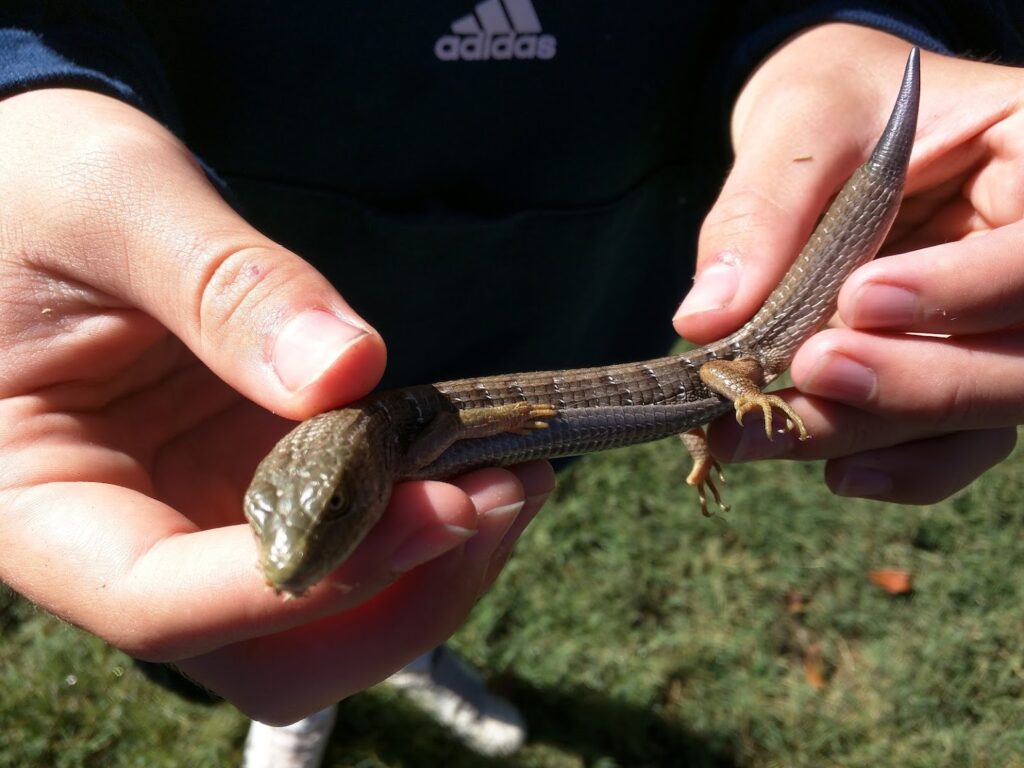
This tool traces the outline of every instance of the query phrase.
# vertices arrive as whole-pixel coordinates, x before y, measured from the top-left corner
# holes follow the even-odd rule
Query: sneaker
[[[511,754],[520,748],[526,739],[525,724],[520,713],[510,702],[491,693],[486,687],[478,672],[444,646],[440,646],[420,657],[385,681],[389,685],[402,691],[451,731],[468,747],[485,756],[503,756]]]
[[[337,714],[337,705],[333,705],[290,725],[279,727],[270,726],[253,720],[247,736],[243,755],[242,768],[320,768]]]

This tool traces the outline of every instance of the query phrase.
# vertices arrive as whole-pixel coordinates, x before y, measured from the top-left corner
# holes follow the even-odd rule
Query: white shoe
[[[337,714],[337,705],[333,705],[290,725],[279,727],[270,726],[253,720],[247,736],[243,755],[242,768],[319,768],[323,758]]]
[[[477,672],[443,645],[422,656],[384,681],[405,693],[474,751],[486,756],[502,756],[511,754],[520,748],[526,739],[525,724],[520,713],[510,702],[491,693]]]

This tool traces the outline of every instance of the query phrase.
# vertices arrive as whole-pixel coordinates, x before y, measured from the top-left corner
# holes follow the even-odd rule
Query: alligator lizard
[[[302,594],[341,563],[379,519],[388,502],[393,483],[405,479],[446,478],[473,468],[580,454],[681,434],[696,464],[686,482],[696,486],[706,513],[705,485],[724,509],[709,473],[717,467],[707,451],[700,426],[733,409],[739,421],[751,409],[763,411],[765,432],[771,437],[773,408],[785,413],[788,427],[807,437],[802,420],[780,399],[761,390],[788,367],[798,347],[834,314],[839,290],[849,273],[876,255],[899,209],[916,125],[919,89],[919,54],[916,48],[910,52],[898,98],[887,125],[869,159],[849,179],[818,224],[803,251],[751,321],[726,338],[683,354],[609,367],[527,373],[460,380],[377,392],[348,406],[312,417],[289,432],[258,466],[243,505],[259,543],[261,566],[270,587],[291,594]]]

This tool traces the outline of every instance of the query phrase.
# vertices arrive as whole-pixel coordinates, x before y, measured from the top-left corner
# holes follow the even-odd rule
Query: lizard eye
[[[332,512],[339,512],[343,510],[345,505],[344,500],[340,494],[335,493],[329,498],[327,505],[327,509]]]

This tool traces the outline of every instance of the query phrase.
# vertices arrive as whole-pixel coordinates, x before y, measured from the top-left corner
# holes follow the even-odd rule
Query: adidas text
[[[479,60],[540,59],[544,60],[553,58],[556,53],[556,38],[552,35],[522,35],[508,34],[495,36],[485,35],[466,36],[446,35],[438,39],[434,47],[435,55],[443,61],[466,60]]]

